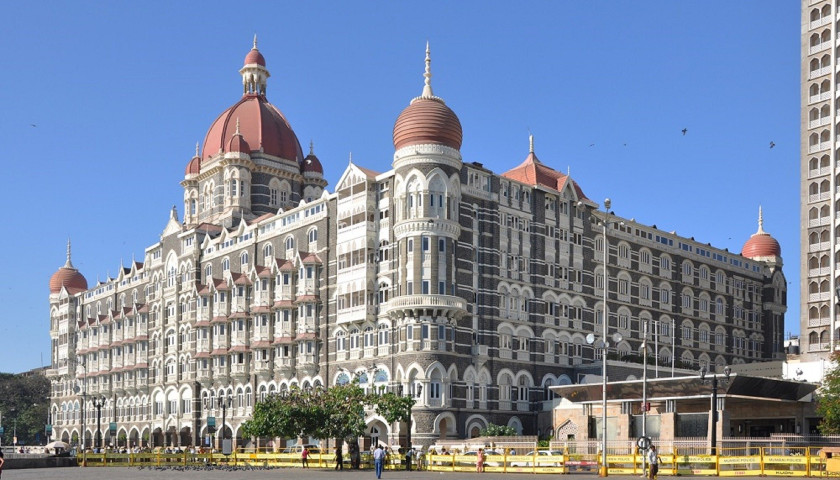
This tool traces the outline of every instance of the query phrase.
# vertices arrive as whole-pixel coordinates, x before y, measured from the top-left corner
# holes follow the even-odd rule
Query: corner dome
[[[301,166],[301,172],[304,173],[310,172],[311,173],[317,173],[323,175],[323,168],[320,161],[314,153],[314,147],[312,143],[310,143],[310,152],[304,159]]]
[[[63,286],[69,293],[73,294],[87,290],[88,286],[85,278],[78,270],[74,268],[71,262],[71,247],[68,239],[67,250],[67,259],[65,265],[58,269],[51,277],[49,283],[50,294],[59,293]]]
[[[201,155],[201,159],[208,159],[218,154],[231,151],[229,143],[236,133],[238,121],[241,136],[244,143],[236,143],[242,153],[258,152],[296,162],[300,164],[303,158],[302,151],[297,137],[282,112],[266,100],[266,81],[269,76],[263,55],[257,50],[255,36],[253,49],[246,55],[245,65],[240,71],[243,82],[243,95],[241,99],[219,115],[211,125],[205,137]]]
[[[431,85],[430,58],[430,51],[427,43],[426,54],[425,84],[421,96],[412,100],[409,106],[404,109],[397,118],[393,130],[393,141],[396,151],[406,146],[424,144],[441,144],[460,151],[462,141],[462,127],[457,116],[445,103],[442,99],[433,95]]]
[[[185,170],[185,176],[198,175],[200,172],[200,157],[193,157],[188,164]]]
[[[758,231],[749,238],[743,245],[741,255],[748,258],[754,259],[762,257],[781,257],[781,248],[779,242],[769,234],[763,230],[763,216],[761,208],[759,208],[759,226]]]

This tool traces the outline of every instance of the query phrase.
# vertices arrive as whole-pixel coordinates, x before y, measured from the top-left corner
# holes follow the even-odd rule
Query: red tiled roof
[[[307,254],[302,258],[302,263],[307,264],[319,264],[323,263],[322,261],[317,254],[313,253],[310,253],[306,254],[306,252],[301,252],[301,255]]]
[[[290,308],[294,307],[294,303],[290,300],[282,300],[275,302],[273,306],[275,308]]]
[[[314,339],[318,336],[315,333],[311,332],[307,332],[305,333],[299,333],[296,337],[295,339],[298,340]]]
[[[223,355],[227,354],[227,350],[225,349],[215,349],[209,354],[214,355]]]
[[[269,306],[263,305],[258,305],[260,306],[253,307],[250,309],[251,313],[269,313],[271,310]]]
[[[319,302],[321,298],[315,295],[303,295],[305,296],[300,296],[296,298],[295,303],[314,302]]]
[[[248,346],[246,345],[235,345],[229,349],[229,353],[244,352],[246,352],[250,350]]]
[[[275,344],[286,344],[293,343],[293,338],[289,336],[284,336],[286,337],[276,337],[273,342]]]
[[[228,321],[228,317],[226,316],[216,316],[211,319],[210,323],[223,323]]]
[[[522,164],[502,174],[503,177],[533,186],[541,186],[560,191],[565,187],[570,178],[567,176],[541,163],[535,154],[531,152]],[[572,187],[577,194],[579,199],[583,199],[587,198],[583,193],[577,183],[572,180]]]
[[[271,344],[272,343],[266,340],[265,340],[254,342],[251,344],[251,348],[263,348],[270,347]]]

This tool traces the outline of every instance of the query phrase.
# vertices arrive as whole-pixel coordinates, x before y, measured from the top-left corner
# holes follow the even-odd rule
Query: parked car
[[[534,455],[536,454],[537,457],[536,462],[536,466],[559,467],[563,465],[563,450],[540,450],[536,451],[530,451],[524,455],[532,458],[526,461],[521,460],[513,461],[510,466],[517,467],[529,467],[534,465]]]
[[[287,454],[292,453],[300,454],[303,450],[304,446],[308,448],[310,455],[320,454],[320,450],[319,446],[312,444],[304,444],[302,445],[294,445],[286,447],[282,452]]]

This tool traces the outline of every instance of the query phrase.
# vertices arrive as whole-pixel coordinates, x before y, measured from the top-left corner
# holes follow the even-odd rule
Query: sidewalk
[[[162,480],[174,479],[217,480],[279,480],[283,479],[306,480],[368,480],[376,478],[373,470],[351,470],[335,471],[331,469],[321,469],[281,468],[261,470],[236,469],[194,470],[162,469],[127,467],[69,467],[63,468],[25,469],[6,471],[7,477],[22,480],[130,480],[139,479]],[[532,479],[594,480],[598,478],[596,474],[548,474],[478,473],[415,471],[386,471],[382,475],[382,480],[487,480]],[[619,480],[640,480],[640,476],[630,475],[612,475],[608,478]],[[767,480],[766,477],[738,477],[753,480]],[[671,478],[662,476],[660,480]]]

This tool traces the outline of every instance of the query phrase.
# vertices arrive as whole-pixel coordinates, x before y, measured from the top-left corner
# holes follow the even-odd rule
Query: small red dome
[[[49,283],[50,293],[59,293],[63,285],[71,294],[73,294],[87,290],[87,282],[84,276],[76,269],[66,265],[62,267],[51,276]]]
[[[240,133],[236,132],[231,138],[228,144],[227,152],[233,152],[250,153],[251,149],[247,142]]]
[[[255,64],[265,67],[266,65],[265,60],[263,56],[255,46],[246,56],[244,61],[244,65]]]
[[[320,161],[314,154],[310,153],[304,160],[301,167],[301,171],[304,173],[309,172],[315,172],[323,175],[323,168]]]
[[[766,257],[775,256],[781,256],[781,248],[779,242],[769,234],[765,233],[757,233],[752,235],[750,239],[747,240],[743,246],[741,255],[748,258]]]
[[[266,100],[264,96],[248,94],[244,96],[235,104],[223,112],[214,122],[209,129],[205,139],[202,151],[202,158],[209,158],[221,151],[227,151],[229,141],[236,131],[236,122],[239,118],[241,136],[251,150],[243,152],[248,153],[262,150],[264,153],[300,163],[303,156],[299,142],[291,127],[281,112]]]
[[[185,171],[185,175],[196,175],[200,173],[200,157],[193,157],[188,164]]]
[[[440,144],[459,150],[462,143],[462,128],[459,120],[455,113],[441,100],[435,97],[418,97],[407,107],[400,114],[393,128],[393,142],[396,150],[406,146],[424,144]]]

